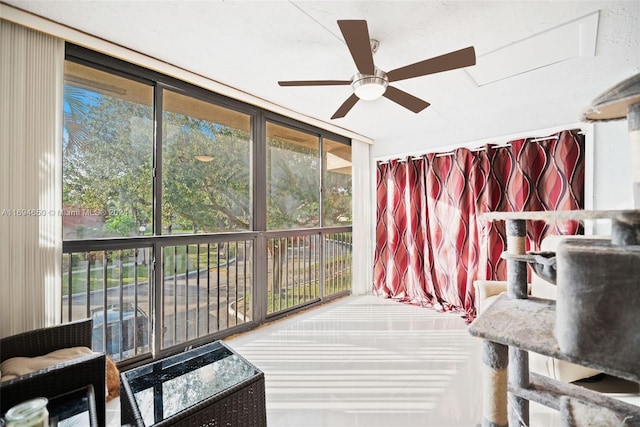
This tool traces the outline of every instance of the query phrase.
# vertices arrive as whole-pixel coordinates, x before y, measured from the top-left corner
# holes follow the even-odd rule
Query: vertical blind
[[[56,323],[60,293],[62,241],[61,139],[64,41],[0,19],[0,126],[0,246],[0,337],[6,336]]]

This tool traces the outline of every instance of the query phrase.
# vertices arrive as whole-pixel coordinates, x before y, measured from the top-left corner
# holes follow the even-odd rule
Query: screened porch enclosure
[[[126,364],[144,358],[167,354],[251,328],[292,311],[350,292],[352,284],[352,182],[351,141],[344,137],[229,98],[168,76],[67,43],[64,80],[62,156],[63,172],[62,198],[63,266],[60,307],[62,322],[89,317],[93,319],[93,347]]]

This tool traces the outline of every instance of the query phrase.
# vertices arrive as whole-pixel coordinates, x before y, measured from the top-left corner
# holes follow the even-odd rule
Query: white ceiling
[[[581,113],[593,98],[616,83],[640,71],[640,1],[237,1],[26,1],[10,0],[6,3],[126,47],[299,112],[375,139],[374,156],[384,156],[423,151],[436,147],[543,129],[578,122]],[[340,19],[367,19],[370,35],[381,42],[374,59],[377,66],[385,71],[469,46],[475,46],[478,71],[494,73],[496,81],[479,86],[464,69],[396,82],[397,87],[431,103],[430,107],[417,115],[384,98],[370,102],[360,101],[344,119],[330,120],[332,114],[352,92],[349,86],[311,87],[278,87],[277,80],[350,79],[356,70],[336,22]],[[597,34],[577,20],[597,12]],[[522,63],[521,69],[503,70],[510,63]],[[503,63],[496,69],[491,69],[498,55]]]

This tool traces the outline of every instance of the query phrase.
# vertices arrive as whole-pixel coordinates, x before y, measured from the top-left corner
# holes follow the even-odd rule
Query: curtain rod
[[[451,152],[439,153],[435,155],[436,158],[440,157],[451,156],[455,154],[455,151],[449,151]],[[491,148],[506,148],[511,146],[510,142],[509,143],[501,144],[491,145]],[[486,151],[486,146],[480,146],[482,147],[478,147],[471,149],[469,149],[469,151],[474,152]]]
[[[555,141],[560,140],[560,135],[551,136],[536,138],[524,138],[530,142]],[[508,142],[504,144],[488,144],[493,148],[502,148],[511,147],[511,143]],[[453,156],[455,153],[455,151],[448,151],[444,153],[439,153],[434,156],[436,157],[442,157]],[[401,159],[397,159],[398,162],[405,162],[411,158],[411,160],[418,160],[423,156],[412,156]],[[486,150],[486,146],[482,146],[484,147],[470,148],[469,151],[475,153]],[[390,160],[379,161],[378,163],[383,165],[389,163]],[[584,135],[584,132],[578,132],[583,135]]]
[[[557,141],[559,138],[559,134],[554,136],[535,138],[524,138],[533,143],[546,141],[553,140]],[[435,155],[436,158],[450,156],[454,155],[456,151],[448,151],[450,152],[439,153]],[[495,145],[488,144],[493,148],[502,148],[511,147],[511,143],[506,143],[502,144],[493,144]],[[422,156],[409,156],[403,159],[397,159],[398,162],[405,162],[410,158],[413,160],[419,160]],[[474,152],[478,152],[486,150],[486,146],[480,146],[482,147],[473,148],[468,151]],[[380,164],[385,164],[389,163],[391,159],[383,161],[377,162]],[[577,133],[584,135],[584,132],[581,131]]]
[[[555,135],[555,136],[544,137],[540,138],[534,138],[529,141],[533,142],[540,142],[549,140],[553,140],[557,141],[559,139],[559,135]]]
[[[424,156],[406,156],[408,157],[397,159],[389,159],[381,161],[378,161],[375,163],[380,164],[387,164],[394,160],[398,162],[405,162],[409,160],[409,159],[414,160],[419,160]]]
[[[524,132],[516,134],[485,138],[458,144],[447,145],[440,147],[432,147],[421,151],[398,153],[388,156],[381,156],[374,161],[379,162],[386,162],[392,160],[396,160],[401,157],[412,156],[420,156],[429,153],[438,153],[438,148],[442,151],[450,151],[461,148],[475,149],[472,147],[480,147],[489,144],[495,144],[524,139],[536,139],[536,135],[552,135],[559,133],[570,131],[580,135],[585,135],[593,131],[593,123],[588,123],[577,122],[572,124],[567,124],[555,127]]]

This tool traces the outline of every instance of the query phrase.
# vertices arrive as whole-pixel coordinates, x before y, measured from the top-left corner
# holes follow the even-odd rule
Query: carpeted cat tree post
[[[557,285],[556,336],[561,351],[579,359],[602,362],[623,372],[640,372],[640,317],[637,310],[640,305],[640,73],[621,82],[595,99],[590,109],[583,117],[589,121],[628,119],[632,172],[634,210],[611,212],[611,242],[578,243],[567,240],[559,245],[557,252]],[[564,426],[577,427],[595,425],[602,426],[635,425],[639,420],[625,420],[624,425],[610,411],[567,397],[562,403],[561,410]]]

